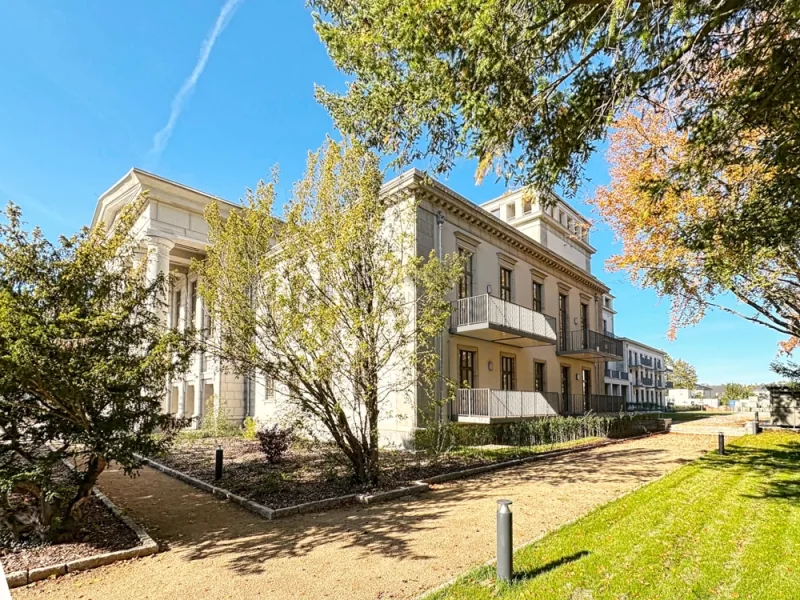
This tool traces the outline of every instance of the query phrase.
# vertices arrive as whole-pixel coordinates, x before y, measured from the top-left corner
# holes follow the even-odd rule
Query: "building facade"
[[[408,199],[416,213],[414,239],[418,255],[461,253],[467,265],[460,282],[451,293],[452,312],[448,328],[439,337],[442,376],[432,398],[419,386],[392,397],[380,429],[384,444],[407,445],[415,430],[432,417],[470,423],[487,423],[558,414],[582,414],[586,412],[619,412],[632,397],[657,402],[663,354],[614,335],[613,300],[609,288],[592,274],[588,222],[565,202],[553,195],[546,207],[535,193],[519,192],[508,194],[479,206],[415,169],[385,183],[382,193]],[[203,259],[208,243],[208,228],[202,212],[215,199],[224,213],[238,209],[238,205],[134,168],[100,197],[92,223],[111,226],[122,208],[146,191],[148,197],[134,229],[151,277],[163,272],[173,275],[164,320],[167,326],[182,329],[192,323],[198,330],[213,331],[199,294],[197,276],[188,269],[192,259]],[[277,419],[287,399],[278,386],[262,377],[238,377],[212,355],[198,352],[187,376],[170,384],[163,410],[200,422],[209,402],[235,422],[250,416],[265,423]],[[608,379],[611,364],[642,370],[625,388]],[[444,380],[455,382],[458,388],[452,401],[441,402],[448,390]],[[636,363],[627,357],[628,348],[636,348]]]
[[[667,392],[671,385],[667,380],[668,368],[666,364],[666,355],[664,351],[646,345],[626,337],[622,337],[623,349],[623,360],[607,362],[605,374],[606,393],[620,395],[625,399],[628,410],[660,410],[666,408],[667,400]]]

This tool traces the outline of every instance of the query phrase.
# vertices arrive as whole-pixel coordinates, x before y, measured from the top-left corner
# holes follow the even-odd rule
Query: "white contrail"
[[[165,126],[155,134],[150,154],[158,157],[166,146],[172,134],[174,127],[186,101],[194,90],[197,83],[205,68],[211,52],[217,39],[227,25],[234,12],[242,0],[226,0],[218,16],[212,29],[202,44],[197,61],[189,77],[185,80],[172,101],[169,118]]]

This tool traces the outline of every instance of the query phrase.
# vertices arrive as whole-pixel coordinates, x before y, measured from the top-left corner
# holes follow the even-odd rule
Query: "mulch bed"
[[[106,506],[95,496],[91,496],[84,508],[84,524],[74,542],[53,544],[47,543],[16,543],[7,531],[0,530],[0,560],[6,573],[22,570],[54,565],[99,554],[136,547],[140,542],[137,535],[114,516]]]
[[[382,481],[376,486],[355,485],[350,479],[349,468],[342,455],[329,446],[311,448],[299,445],[294,445],[280,464],[267,464],[257,442],[234,438],[224,438],[219,440],[224,452],[223,478],[214,481],[214,456],[217,443],[212,439],[200,439],[178,443],[167,456],[153,458],[158,462],[194,477],[274,509],[356,493],[377,492],[407,486],[418,480],[453,471],[511,460],[509,456],[466,456],[450,453],[434,458],[418,453],[395,451],[382,451],[381,458]]]

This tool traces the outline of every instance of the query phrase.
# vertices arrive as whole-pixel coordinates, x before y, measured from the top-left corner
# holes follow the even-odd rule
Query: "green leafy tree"
[[[583,167],[598,141],[633,108],[644,113],[639,123],[621,124],[637,134],[625,150],[612,143],[612,183],[595,203],[622,241],[625,254],[615,260],[635,281],[673,298],[673,328],[697,322],[712,305],[791,336],[783,349],[792,349],[800,336],[800,267],[796,258],[800,253],[800,121],[796,102],[800,94],[800,0],[754,0],[614,2],[595,0],[522,2],[507,0],[311,0],[319,35],[337,67],[352,79],[344,93],[319,88],[316,94],[340,128],[405,163],[428,157],[437,171],[448,171],[461,156],[478,160],[477,178],[491,171],[514,184],[561,185],[573,190],[581,181]],[[648,134],[654,113],[662,118],[673,139],[666,144]],[[741,310],[714,299],[729,291],[745,306]]]
[[[103,228],[82,231],[53,245],[37,229],[26,231],[18,207],[9,204],[0,228],[0,457],[0,520],[17,537],[47,537],[57,540],[71,539],[81,522],[85,504],[99,475],[112,460],[130,475],[142,464],[135,454],[156,455],[168,446],[181,423],[162,413],[166,379],[174,377],[186,368],[192,345],[182,334],[164,330],[154,309],[163,300],[164,276],[146,283],[143,262],[136,263],[130,233],[137,207],[123,213],[109,236]],[[75,471],[66,473],[62,461],[73,463]]]
[[[667,375],[667,380],[672,382],[674,387],[678,389],[687,389],[692,390],[696,387],[698,380],[695,367],[681,359],[674,359],[666,354],[665,365],[673,371]]]
[[[725,384],[723,393],[720,398],[721,403],[726,404],[732,401],[746,399],[751,395],[754,389],[754,386],[730,382]]]
[[[399,152],[402,159],[434,156],[440,169],[448,169],[461,154],[477,158],[483,167],[498,161],[500,174],[548,185],[558,182],[576,183],[582,165],[617,114],[636,98],[662,104],[670,99],[693,100],[678,114],[681,128],[695,133],[693,141],[704,148],[725,150],[730,141],[755,128],[771,132],[757,150],[773,164],[784,164],[788,176],[797,166],[798,123],[795,110],[800,86],[795,58],[799,49],[800,1],[724,0],[713,2],[658,0],[650,2],[462,0],[423,2],[411,0],[311,0],[317,30],[336,66],[354,78],[344,95],[319,88],[318,95],[340,126],[387,152]]]
[[[204,262],[195,266],[202,276],[201,292],[219,329],[217,353],[242,373],[260,372],[283,385],[291,402],[315,423],[320,423],[351,463],[354,480],[373,483],[380,477],[378,423],[390,408],[388,398],[411,391],[418,382],[432,381],[437,367],[433,341],[445,325],[450,311],[445,296],[458,280],[463,265],[458,257],[417,257],[414,244],[415,208],[412,198],[381,195],[382,176],[378,158],[358,145],[328,140],[321,150],[309,155],[307,171],[284,208],[284,220],[274,218],[275,182],[259,184],[254,192],[248,192],[243,208],[222,219],[215,204],[206,211],[211,244]]]

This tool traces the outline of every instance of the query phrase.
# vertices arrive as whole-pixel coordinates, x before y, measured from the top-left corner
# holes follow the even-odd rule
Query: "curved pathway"
[[[166,599],[210,600],[297,599],[345,598],[349,600],[411,598],[494,556],[496,499],[507,497],[513,499],[515,544],[534,539],[639,485],[694,459],[715,443],[711,437],[667,434],[555,458],[442,485],[422,496],[364,507],[353,507],[269,521],[146,467],[134,480],[113,469],[103,474],[100,484],[103,491],[139,521],[162,546],[161,554],[60,578],[13,591],[15,599],[155,600]]]

